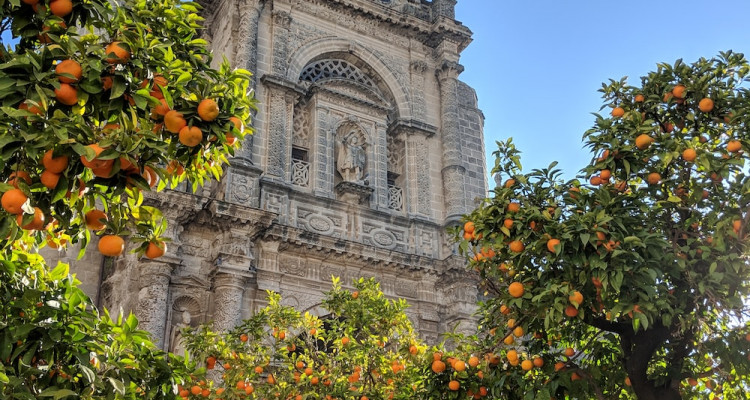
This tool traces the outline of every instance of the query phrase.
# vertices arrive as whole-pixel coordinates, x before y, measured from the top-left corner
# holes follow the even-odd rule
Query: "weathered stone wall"
[[[456,223],[486,191],[482,115],[473,90],[457,79],[463,68],[458,62],[462,51],[470,41],[470,30],[453,20],[455,0],[394,0],[389,3],[371,0],[220,0],[203,2],[210,26],[206,33],[216,54],[255,72],[254,89],[260,104],[253,123],[256,133],[238,153],[222,182],[194,195],[177,190],[150,196],[148,202],[163,209],[170,223],[168,253],[156,263],[128,256],[114,262],[81,267],[101,288],[101,304],[112,309],[134,310],[162,347],[177,350],[179,327],[213,320],[218,329],[227,329],[265,305],[267,289],[281,293],[285,303],[318,314],[327,313],[320,306],[322,292],[329,289],[331,276],[340,276],[345,286],[360,277],[377,277],[387,297],[406,298],[412,306],[407,313],[423,336],[431,340],[456,326],[470,331],[477,294],[476,279],[467,273],[445,228]]]

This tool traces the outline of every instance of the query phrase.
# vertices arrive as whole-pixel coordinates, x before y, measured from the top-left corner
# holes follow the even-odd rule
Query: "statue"
[[[176,355],[184,356],[186,348],[185,349],[185,344],[182,339],[182,330],[187,327],[190,327],[191,317],[191,313],[187,310],[183,310],[181,317],[182,317],[182,320],[173,326],[172,329],[170,341],[171,352]]]
[[[351,182],[360,182],[363,178],[363,174],[366,162],[365,143],[363,143],[361,136],[358,131],[353,129],[348,132],[338,144],[337,169],[341,175],[344,181]]]

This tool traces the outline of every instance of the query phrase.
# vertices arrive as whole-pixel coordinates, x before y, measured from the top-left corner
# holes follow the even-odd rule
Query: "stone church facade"
[[[483,115],[477,107],[476,93],[457,78],[463,69],[458,58],[471,39],[471,32],[454,19],[455,0],[204,0],[208,38],[219,60],[223,54],[233,65],[254,71],[254,92],[260,103],[254,122],[255,133],[238,152],[220,183],[211,183],[196,194],[178,190],[150,195],[147,201],[160,207],[168,218],[170,243],[167,254],[154,262],[129,255],[117,260],[102,260],[92,251],[72,267],[97,303],[116,312],[132,310],[162,348],[175,348],[175,333],[182,325],[213,321],[217,329],[228,329],[266,304],[266,290],[280,292],[286,304],[321,315],[322,292],[330,288],[331,276],[340,276],[345,285],[360,277],[376,277],[387,296],[405,298],[411,305],[407,313],[427,341],[456,326],[470,328],[477,295],[476,281],[465,269],[465,261],[457,255],[445,228],[456,224],[487,192],[483,137]]]

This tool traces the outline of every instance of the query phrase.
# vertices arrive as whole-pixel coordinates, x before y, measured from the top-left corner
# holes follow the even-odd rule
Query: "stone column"
[[[430,158],[427,137],[423,134],[419,132],[410,132],[406,139],[407,175],[408,178],[407,183],[408,187],[407,192],[409,196],[408,207],[409,212],[430,218],[432,217],[432,205],[431,207],[432,196],[430,170]]]
[[[214,329],[217,331],[225,331],[235,327],[240,318],[243,294],[245,290],[246,278],[236,274],[224,272],[218,272],[214,278],[214,300],[215,306],[213,318],[214,322]]]
[[[369,164],[368,172],[370,181],[369,185],[374,186],[376,190],[375,195],[376,197],[375,202],[381,209],[388,209],[388,194],[387,175],[388,169],[386,125],[381,123],[376,123],[373,138],[373,143],[371,144],[374,148],[371,154],[373,155],[372,160]],[[377,171],[377,175],[372,173]]]
[[[288,52],[288,46],[289,30],[292,19],[290,12],[279,10],[273,10],[273,74],[280,76],[286,76]]]
[[[262,7],[259,0],[241,0],[238,7],[239,15],[238,33],[236,37],[234,59],[233,66],[239,68],[246,69],[254,74],[252,78],[251,87],[255,89],[257,81],[256,76],[257,70],[258,48],[258,33],[259,19]],[[252,166],[254,135],[246,136],[242,146],[236,152],[231,165]],[[255,116],[253,112],[253,121]]]
[[[166,263],[149,261],[140,263],[140,276],[139,283],[138,304],[135,313],[139,320],[140,328],[151,333],[153,342],[157,348],[163,348],[167,319],[169,287],[173,266]]]
[[[425,72],[427,71],[428,67],[427,63],[418,59],[410,64],[412,86],[415,93],[412,102],[412,112],[415,119],[420,120],[426,120],[427,110],[425,87]]]
[[[440,87],[442,126],[442,143],[443,149],[442,156],[443,166],[442,173],[444,192],[446,222],[458,221],[462,215],[468,211],[465,198],[464,181],[465,169],[462,164],[462,144],[459,129],[459,103],[457,95],[457,89],[458,85],[457,78],[464,68],[456,62],[444,61],[437,73]]]
[[[267,89],[267,124],[268,128],[266,142],[267,146],[267,164],[266,175],[282,181],[288,181],[290,172],[293,106],[298,94],[290,83],[269,77],[263,79]]]

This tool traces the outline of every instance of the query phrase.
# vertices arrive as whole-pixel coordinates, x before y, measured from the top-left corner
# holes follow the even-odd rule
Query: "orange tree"
[[[0,250],[6,255],[12,246],[23,249],[46,244],[56,248],[71,241],[86,246],[92,230],[102,236],[98,248],[106,256],[116,256],[124,251],[123,235],[138,244],[137,250],[155,258],[164,253],[162,218],[158,210],[143,206],[141,191],[162,188],[188,178],[194,187],[212,175],[218,178],[227,154],[232,154],[255,103],[248,94],[249,72],[230,69],[226,62],[217,70],[210,68],[211,56],[206,42],[197,35],[201,20],[195,3],[173,0],[112,2],[100,0],[34,0],[12,1],[0,1],[2,30],[15,36],[16,46],[0,49],[0,174],[3,210],[0,214]]]
[[[50,271],[40,255],[16,252],[0,261],[0,389],[0,397],[11,399],[34,399],[41,398],[68,399],[72,398],[131,399],[139,398],[156,399],[174,398],[178,382],[189,379],[190,367],[182,360],[158,350],[151,344],[148,333],[137,329],[137,322],[134,316],[112,320],[106,312],[101,315],[94,310],[92,301],[77,287],[79,283],[69,275],[67,265],[61,264]]]
[[[354,282],[355,291],[344,290],[335,277],[332,290],[326,293],[321,307],[328,314],[318,317],[280,304],[279,294],[269,293],[269,305],[229,332],[214,332],[207,325],[194,332],[186,332],[187,346],[192,357],[204,366],[190,382],[184,382],[179,395],[190,399],[202,399],[205,392],[210,398],[233,399],[261,398],[270,399],[403,399],[426,398],[425,378],[425,361],[428,356],[426,346],[419,341],[404,310],[408,307],[404,300],[390,300],[385,298],[377,282],[372,279],[361,279]],[[203,376],[222,378],[213,380]]]
[[[0,47],[0,284],[0,398],[174,398],[178,381],[186,379],[188,368],[185,363],[155,349],[132,316],[113,321],[106,312],[99,314],[63,265],[51,270],[35,252],[40,246],[61,247],[70,242],[80,244],[82,255],[93,231],[102,236],[98,249],[108,257],[124,252],[124,235],[138,245],[133,249],[153,258],[164,254],[164,222],[159,210],[142,205],[142,191],[162,188],[188,179],[195,187],[211,176],[218,177],[240,138],[255,102],[248,93],[249,72],[230,69],[225,62],[218,70],[210,68],[211,56],[204,41],[198,35],[200,20],[196,4],[174,0],[146,1],[0,0],[0,32],[13,38],[12,44]]]
[[[522,174],[519,154],[510,141],[500,144],[494,171],[507,179],[482,206],[466,217],[460,249],[472,258],[472,266],[480,272],[487,297],[483,305],[484,345],[501,355],[501,362],[491,377],[490,393],[497,395],[515,388],[508,398],[529,399],[568,398],[707,399],[746,399],[750,394],[747,382],[750,371],[750,309],[750,267],[747,262],[749,225],[750,179],[747,174],[750,119],[750,105],[746,83],[750,66],[744,56],[727,51],[712,60],[658,65],[658,69],[642,78],[639,86],[629,86],[624,79],[602,85],[605,115],[596,115],[595,125],[583,136],[594,157],[578,179],[563,181],[553,163],[549,168]]]

